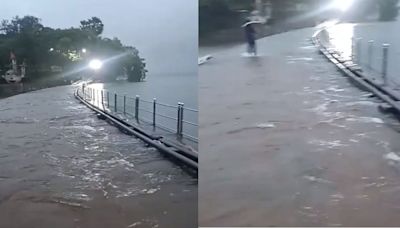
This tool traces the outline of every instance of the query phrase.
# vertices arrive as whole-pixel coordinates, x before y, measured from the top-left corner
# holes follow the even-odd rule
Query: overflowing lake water
[[[0,100],[0,227],[127,227],[135,223],[137,227],[192,227],[196,226],[197,210],[197,181],[154,149],[148,147],[138,139],[121,133],[117,128],[100,119],[89,109],[77,101],[73,96],[74,87],[64,86],[27,93]]]

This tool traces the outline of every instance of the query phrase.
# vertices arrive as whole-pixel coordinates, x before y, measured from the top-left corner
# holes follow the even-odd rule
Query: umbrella
[[[248,21],[250,22],[246,22],[246,23],[241,26],[244,27],[245,27],[252,24],[263,24],[263,22],[261,21]]]
[[[204,56],[198,59],[198,65],[201,65],[205,63],[213,58],[211,55],[208,55]]]

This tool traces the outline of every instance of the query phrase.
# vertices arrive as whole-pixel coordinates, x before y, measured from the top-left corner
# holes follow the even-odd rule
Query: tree
[[[95,17],[93,17],[87,20],[84,20],[80,21],[81,26],[80,27],[82,30],[89,31],[98,36],[98,35],[102,34],[104,27],[103,23],[102,22],[99,18]]]
[[[81,21],[81,28],[55,29],[41,25],[39,18],[28,16],[21,18],[17,16],[10,21],[4,19],[0,26],[0,68],[4,71],[9,69],[10,59],[10,51],[14,52],[19,63],[25,61],[27,65],[27,77],[33,79],[47,75],[51,75],[50,67],[53,65],[61,66],[65,71],[70,71],[74,72],[85,67],[92,58],[97,58],[105,60],[105,67],[101,70],[104,80],[109,81],[114,81],[119,74],[126,74],[130,81],[139,81],[144,79],[146,73],[144,59],[140,58],[137,50],[133,47],[124,46],[120,40],[116,37],[112,39],[99,37],[102,31],[104,26],[99,18],[94,17],[85,21]],[[85,53],[81,50],[87,49]]]
[[[144,59],[139,57],[139,53],[137,49],[132,47],[125,47],[127,55],[126,54],[125,59],[123,63],[123,67],[128,77],[128,81],[135,82],[141,81],[145,78],[147,71],[145,68],[146,66]]]
[[[1,21],[0,30],[1,31],[5,34],[10,36],[22,33],[36,34],[42,30],[44,26],[40,23],[40,19],[33,16],[25,16],[21,18],[17,16],[10,21],[6,20]]]
[[[43,25],[40,23],[40,19],[36,17],[32,16],[25,16],[15,22],[19,25],[20,31],[22,33],[38,34],[43,28]]]

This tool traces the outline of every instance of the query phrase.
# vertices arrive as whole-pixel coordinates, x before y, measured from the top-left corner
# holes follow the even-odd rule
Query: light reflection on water
[[[333,48],[334,48],[339,51],[344,58],[350,58],[352,54],[352,40],[354,36],[354,30],[355,24],[340,24],[328,28],[327,30],[329,34],[330,42]]]

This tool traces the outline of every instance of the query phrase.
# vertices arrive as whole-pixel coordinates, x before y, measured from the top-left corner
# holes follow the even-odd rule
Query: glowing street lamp
[[[86,53],[87,51],[84,47],[82,50],[82,53]]]
[[[354,1],[355,0],[333,0],[331,7],[342,11],[343,12],[347,11],[352,5]]]
[[[89,67],[94,70],[98,70],[102,67],[103,63],[99,60],[98,59],[94,59],[89,62]]]

